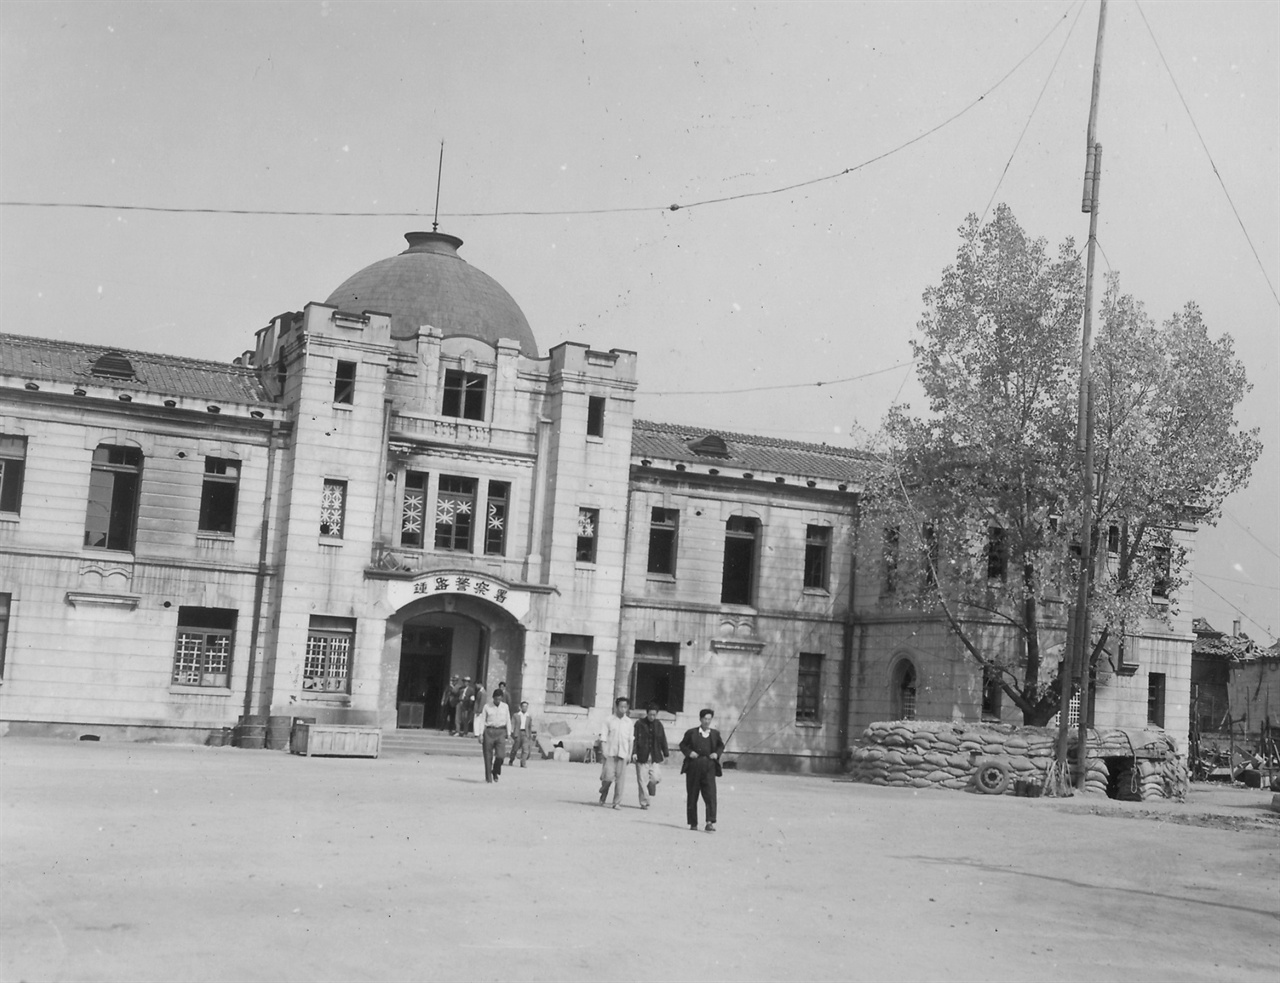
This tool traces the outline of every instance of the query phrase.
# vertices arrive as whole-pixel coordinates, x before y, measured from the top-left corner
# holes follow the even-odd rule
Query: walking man
[[[482,748],[486,782],[491,783],[499,780],[506,749],[506,740],[510,733],[510,717],[509,710],[496,691],[491,701],[485,704],[477,716],[482,718]]]
[[[618,697],[615,701],[613,716],[606,719],[599,738],[602,766],[599,805],[605,806],[610,786],[614,785],[613,809],[619,808],[628,763],[635,760],[633,752],[634,740],[634,721],[628,716],[629,700],[625,697]]]
[[[651,701],[646,707],[646,716],[635,722],[634,731],[634,757],[641,809],[649,808],[651,797],[656,795],[657,787],[661,779],[661,764],[670,754],[663,724],[658,718],[657,704]]]
[[[717,815],[716,779],[722,774],[720,758],[724,750],[724,743],[719,732],[711,727],[714,714],[713,709],[707,708],[700,711],[700,726],[687,730],[679,746],[685,758],[681,771],[686,777],[687,803],[687,819],[690,829],[696,831],[698,827],[698,798],[701,794],[705,806],[706,818],[705,831],[714,832]]]
[[[520,767],[524,768],[530,755],[530,749],[535,737],[535,732],[532,725],[532,717],[528,711],[529,705],[527,701],[522,701],[512,720],[513,730],[513,739],[508,764],[514,764],[516,757],[520,757]]]

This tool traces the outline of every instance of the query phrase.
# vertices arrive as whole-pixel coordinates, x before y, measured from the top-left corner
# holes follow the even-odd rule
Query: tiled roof
[[[40,383],[87,384],[106,386],[117,389],[199,398],[219,402],[246,404],[271,403],[270,398],[253,370],[247,367],[123,349],[110,346],[61,341],[0,333],[0,374]],[[96,360],[109,353],[123,355],[133,368],[133,378],[121,378],[111,375],[94,375],[92,369]]]
[[[1192,651],[1194,655],[1213,658],[1223,658],[1248,662],[1267,655],[1267,651],[1243,632],[1238,635],[1230,635],[1216,630],[1205,618],[1197,617],[1193,619],[1193,630],[1196,635]]]
[[[731,477],[736,472],[750,472],[759,476],[786,475],[854,482],[861,482],[873,468],[874,456],[853,449],[673,424],[636,420],[633,425],[632,458],[680,462],[699,465],[699,469],[714,468]],[[728,456],[695,453],[688,445],[709,435],[722,437],[726,445]]]

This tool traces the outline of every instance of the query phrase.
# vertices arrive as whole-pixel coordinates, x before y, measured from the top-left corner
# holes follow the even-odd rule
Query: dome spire
[[[437,183],[435,203],[435,208],[433,216],[432,231],[437,233],[438,229],[438,224],[439,203],[442,173],[444,144],[444,140],[441,138],[438,164],[437,177]]]

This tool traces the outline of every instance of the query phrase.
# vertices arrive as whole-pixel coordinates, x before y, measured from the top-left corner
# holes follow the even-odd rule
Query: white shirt
[[[602,753],[607,757],[617,757],[629,759],[633,753],[634,737],[634,722],[628,715],[621,718],[612,715],[606,719],[601,731],[600,738]]]
[[[495,705],[491,702],[484,705],[483,716],[483,726],[488,727],[505,727],[510,729],[510,713],[505,703]]]

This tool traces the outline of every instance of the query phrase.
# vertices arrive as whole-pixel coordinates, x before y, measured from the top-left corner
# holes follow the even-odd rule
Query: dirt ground
[[[1276,980],[1280,959],[1280,817],[1267,810],[1271,792],[1197,786],[1187,804],[1031,799],[878,788],[823,777],[727,773],[720,783],[720,821],[715,834],[687,830],[681,778],[671,768],[651,810],[640,811],[633,783],[620,811],[597,807],[598,769],[591,765],[535,761],[486,786],[478,759],[403,754],[373,760],[301,758],[280,751],[0,738],[0,977],[4,980],[889,980]]]

